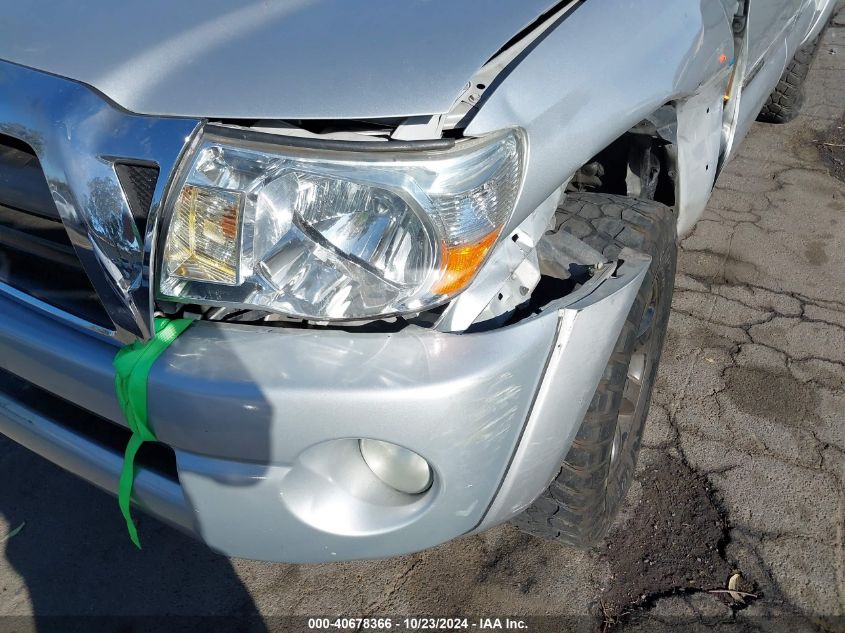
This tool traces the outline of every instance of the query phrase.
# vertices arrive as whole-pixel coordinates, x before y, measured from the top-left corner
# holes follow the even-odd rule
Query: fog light
[[[368,439],[361,439],[359,443],[361,453],[365,461],[374,474],[384,483],[401,492],[409,494],[418,494],[427,490],[432,482],[432,475],[431,470],[426,460],[414,452],[391,443]]]

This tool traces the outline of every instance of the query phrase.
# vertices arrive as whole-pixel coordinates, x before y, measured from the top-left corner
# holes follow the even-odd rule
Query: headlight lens
[[[168,207],[164,249],[160,269],[160,296],[181,302],[264,309],[294,317],[318,320],[359,319],[418,312],[443,303],[468,286],[500,235],[513,210],[521,182],[524,138],[515,130],[459,143],[451,150],[400,152],[344,152],[280,146],[278,137],[260,135],[273,141],[237,140],[222,128],[205,134]]]

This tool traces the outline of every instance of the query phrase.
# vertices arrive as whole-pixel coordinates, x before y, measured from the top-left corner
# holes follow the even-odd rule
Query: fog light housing
[[[369,439],[360,439],[359,443],[361,455],[370,469],[382,482],[399,491],[408,494],[419,494],[428,490],[432,482],[432,471],[427,461],[414,452],[391,443]]]

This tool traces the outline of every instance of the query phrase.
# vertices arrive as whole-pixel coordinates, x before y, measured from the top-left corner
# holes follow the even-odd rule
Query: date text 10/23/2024
[[[333,630],[408,631],[431,630],[437,631],[448,630],[528,630],[528,624],[525,620],[519,619],[490,617],[464,618],[411,617],[399,619],[385,617],[353,618],[337,617],[339,618],[308,618],[308,630]]]

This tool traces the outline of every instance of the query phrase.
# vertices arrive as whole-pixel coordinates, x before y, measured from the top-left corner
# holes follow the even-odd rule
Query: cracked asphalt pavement
[[[137,552],[128,541],[114,500],[3,438],[0,443],[0,615],[205,615],[252,616],[251,630],[269,629],[275,615],[559,615],[581,630],[676,630],[679,624],[735,630],[845,630],[845,279],[845,183],[836,178],[835,161],[845,159],[827,139],[845,124],[845,12],[841,12],[825,36],[808,81],[807,104],[798,120],[783,126],[756,124],[720,180],[704,218],[682,243],[673,312],[638,471],[624,510],[604,544],[588,552],[569,550],[522,534],[506,526],[412,555],[385,561],[299,566],[226,559],[148,517],[140,519],[145,548]],[[725,592],[730,577],[738,572],[742,604]]]

